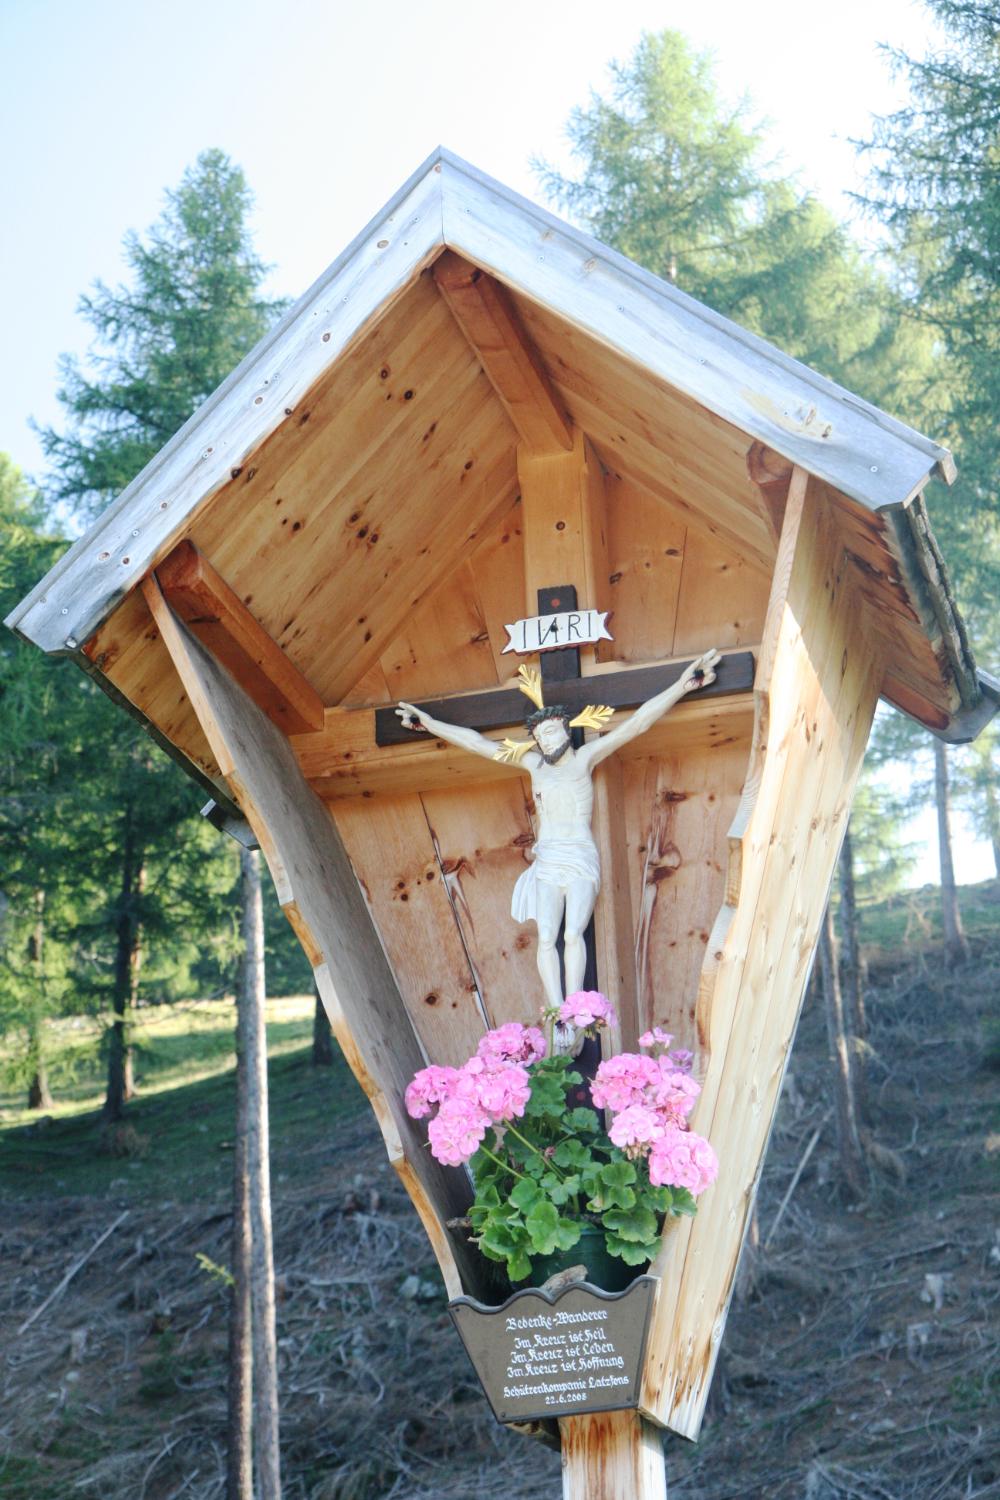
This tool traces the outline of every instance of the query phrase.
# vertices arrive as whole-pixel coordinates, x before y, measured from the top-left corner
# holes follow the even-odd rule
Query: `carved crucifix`
[[[689,692],[715,681],[720,654],[712,649],[690,664],[671,684],[642,703],[632,717],[588,743],[574,743],[573,728],[582,742],[582,727],[600,728],[613,714],[612,706],[591,704],[575,716],[569,704],[544,702],[543,687],[563,681],[561,668],[539,671],[521,666],[520,687],[536,706],[525,720],[531,738],[523,741],[505,740],[500,746],[473,727],[441,720],[423,708],[404,702],[395,710],[404,727],[424,731],[481,757],[516,764],[530,776],[539,826],[531,864],[514,885],[511,914],[517,922],[535,921],[538,935],[537,966],[548,1006],[558,1007],[565,995],[584,985],[587,955],[585,937],[600,887],[600,863],[592,829],[594,768],[619,748],[645,732]],[[539,605],[560,603],[571,590],[540,590]],[[557,941],[563,927],[565,982],[561,976]]]

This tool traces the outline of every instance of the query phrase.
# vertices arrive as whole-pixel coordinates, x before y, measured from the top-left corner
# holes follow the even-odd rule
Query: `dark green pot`
[[[601,1227],[588,1222],[583,1226],[580,1241],[569,1250],[559,1250],[546,1257],[532,1257],[532,1272],[525,1285],[541,1286],[552,1276],[573,1266],[584,1264],[587,1270],[586,1280],[596,1287],[609,1292],[624,1291],[646,1268],[628,1265],[621,1258],[608,1254],[605,1242],[605,1232]]]

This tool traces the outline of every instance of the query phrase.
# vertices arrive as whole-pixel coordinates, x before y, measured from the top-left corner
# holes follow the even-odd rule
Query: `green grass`
[[[86,1038],[72,1021],[55,1023],[77,1045],[73,1069],[52,1075],[57,1104],[41,1119],[23,1107],[23,1091],[0,1096],[0,1191],[23,1196],[106,1194],[116,1198],[210,1196],[227,1191],[231,1180],[235,1098],[232,1003],[219,1001],[144,1008],[134,1033],[142,1047],[137,1066],[138,1097],[126,1107],[125,1128],[110,1144],[102,1130],[99,1112],[103,1096],[102,1066],[94,1028]],[[329,1140],[336,1119],[359,1112],[362,1095],[339,1055],[333,1067],[317,1069],[310,1064],[313,997],[295,997],[267,1002],[271,1134],[275,1168],[287,1180],[310,1172],[308,1148]]]
[[[940,888],[929,885],[919,889],[898,893],[859,909],[863,949],[872,964],[887,962],[898,964],[901,952],[916,948],[926,953],[935,949],[943,941]],[[995,939],[1000,915],[1000,881],[990,880],[974,885],[959,886],[958,893],[960,913],[967,936],[974,945],[978,939]]]

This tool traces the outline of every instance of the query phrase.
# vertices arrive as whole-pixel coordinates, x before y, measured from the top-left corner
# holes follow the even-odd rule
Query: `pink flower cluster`
[[[591,991],[576,991],[564,1000],[558,1011],[557,1020],[561,1025],[572,1025],[582,1029],[604,1025],[613,1025],[615,1021],[615,1012],[607,999],[601,992]]]
[[[611,1140],[631,1157],[646,1157],[652,1185],[686,1187],[696,1196],[717,1177],[718,1163],[710,1143],[689,1129],[687,1119],[701,1088],[690,1075],[691,1053],[662,1051],[658,1056],[624,1053],[601,1062],[591,1090],[594,1106],[610,1110],[612,1118],[608,1133]],[[641,1047],[667,1048],[672,1038],[657,1027],[640,1038]]]
[[[405,1105],[412,1118],[425,1118],[437,1104],[437,1112],[428,1124],[428,1138],[432,1155],[445,1165],[460,1165],[469,1160],[483,1141],[488,1128],[523,1116],[531,1092],[526,1065],[546,1055],[546,1041],[538,1028],[509,1023],[483,1035],[476,1054],[459,1069],[431,1064],[416,1074],[405,1092]]]

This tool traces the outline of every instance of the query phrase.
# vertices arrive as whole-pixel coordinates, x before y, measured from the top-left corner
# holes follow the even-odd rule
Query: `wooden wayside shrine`
[[[970,740],[997,710],[998,684],[977,669],[926,516],[926,483],[953,475],[949,453],[442,151],[437,152],[8,619],[46,652],[69,654],[206,787],[227,818],[246,820],[265,854],[282,904],[310,960],[340,1046],[371,1102],[390,1156],[420,1215],[451,1298],[483,1294],[482,1261],[448,1225],[469,1202],[465,1173],[436,1164],[402,1102],[405,1084],[426,1061],[460,1065],[489,1026],[537,1019],[541,1002],[531,931],[510,919],[511,891],[529,856],[537,817],[524,772],[402,728],[392,705],[404,699],[501,741],[524,722],[506,626],[540,610],[538,595],[606,615],[609,636],[540,657],[544,676],[570,704],[609,703],[620,721],[711,646],[722,652],[717,679],[596,770],[594,828],[603,876],[590,939],[592,974],[620,1016],[619,1047],[655,1023],[693,1050],[702,1090],[692,1122],[717,1150],[721,1170],[692,1220],[672,1221],[660,1248],[636,1406],[560,1419],[567,1498],[646,1500],[666,1494],[658,1427],[697,1437],[789,1049],[873,714],[880,695],[948,741]]]

